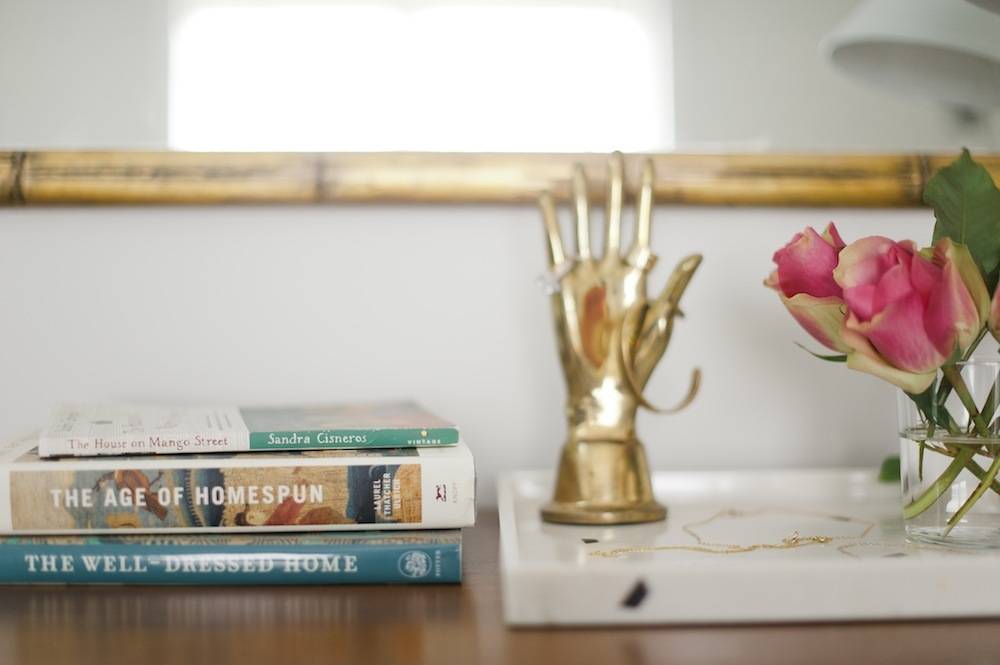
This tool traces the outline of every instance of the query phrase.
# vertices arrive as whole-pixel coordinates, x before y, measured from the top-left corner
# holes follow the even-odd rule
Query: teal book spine
[[[328,449],[391,448],[451,445],[458,443],[460,435],[456,427],[412,429],[322,429],[253,431],[249,433],[249,450]]]
[[[168,406],[116,404],[64,405],[57,408],[39,438],[39,457],[87,457],[161,454],[165,455],[269,451],[385,449],[454,446],[461,440],[459,429],[452,423],[432,414],[413,402],[393,402],[245,407],[225,405]]]
[[[216,585],[303,585],[460,583],[462,576],[461,535],[399,537],[357,534],[350,538],[313,534],[248,538],[229,536],[154,537],[120,536],[76,538],[60,537],[14,537],[0,539],[0,584],[35,584]]]

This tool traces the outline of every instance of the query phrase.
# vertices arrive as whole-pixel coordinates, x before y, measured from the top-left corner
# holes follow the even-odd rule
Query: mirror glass
[[[987,151],[1000,150],[1000,118],[991,104],[996,94],[979,94],[969,102],[939,99],[932,80],[965,82],[968,90],[1000,89],[1000,53],[988,53],[991,34],[1000,45],[1000,17],[965,0],[911,0],[937,11],[957,12],[973,24],[946,35],[922,34],[947,22],[892,8],[893,0],[658,0],[476,1],[204,0],[0,0],[0,149],[108,148],[252,151],[381,151],[385,150],[578,152],[637,151],[953,151],[960,145]],[[977,53],[975,67],[932,53],[904,56],[904,63],[920,62],[916,75],[884,67],[895,56],[869,44],[834,56],[831,43],[878,29],[887,40],[896,29]],[[894,90],[892,81],[906,76],[910,95]],[[871,23],[869,4],[884,24]]]

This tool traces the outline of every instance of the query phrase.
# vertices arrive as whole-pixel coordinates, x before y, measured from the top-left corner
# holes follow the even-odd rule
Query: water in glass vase
[[[905,429],[901,437],[901,477],[906,537],[911,541],[970,548],[1000,548],[1000,478],[988,484],[981,483],[1000,462],[997,458],[1000,447],[1000,438],[985,439],[973,436],[942,434],[941,430],[929,434],[924,426]]]

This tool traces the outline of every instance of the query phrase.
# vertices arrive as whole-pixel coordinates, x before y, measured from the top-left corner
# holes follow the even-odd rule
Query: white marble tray
[[[499,483],[500,547],[505,618],[512,625],[761,622],[1000,616],[1000,551],[958,551],[907,544],[903,538],[898,485],[876,483],[874,470],[787,470],[783,471],[677,472],[655,474],[655,495],[669,507],[666,523],[613,527],[579,527],[541,523],[538,508],[551,496],[552,474],[544,472],[518,472],[502,476]],[[796,547],[721,554],[718,544],[742,546],[776,545],[797,532],[800,538],[823,536],[834,540]],[[596,551],[650,546],[692,548],[630,552],[614,559],[593,555]]]

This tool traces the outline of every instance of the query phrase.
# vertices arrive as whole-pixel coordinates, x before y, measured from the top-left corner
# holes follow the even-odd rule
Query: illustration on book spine
[[[263,528],[360,524],[417,524],[422,521],[421,464],[374,464],[339,466],[292,466],[161,469],[118,469],[14,470],[10,475],[11,517],[14,531],[119,529],[123,528],[160,529],[230,527]]]

